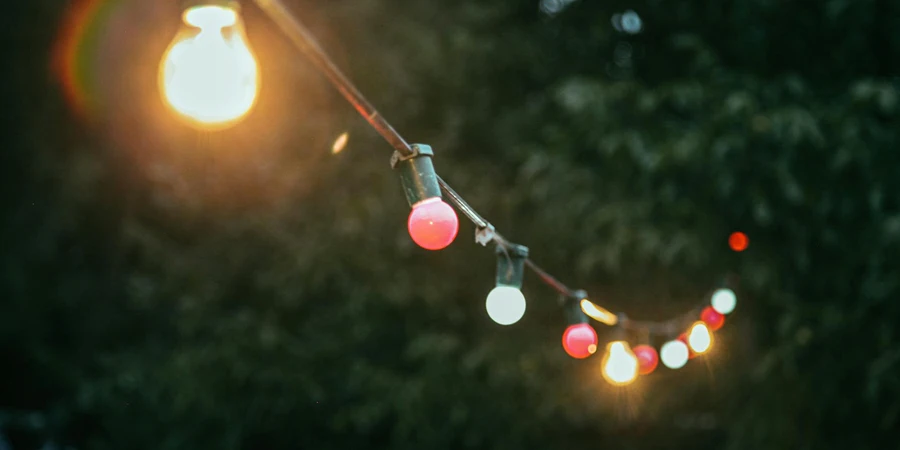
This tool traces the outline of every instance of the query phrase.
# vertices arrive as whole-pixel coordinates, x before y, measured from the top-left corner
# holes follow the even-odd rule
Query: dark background
[[[0,449],[234,449],[861,449],[895,449],[900,427],[900,141],[900,6],[896,0],[544,1],[297,0],[288,2],[341,66],[408,140],[434,146],[438,171],[511,239],[529,245],[536,260],[610,309],[641,319],[662,320],[694,307],[726,272],[740,276],[741,296],[712,353],[678,371],[660,370],[627,389],[611,389],[599,375],[599,357],[575,362],[559,346],[565,320],[552,291],[527,277],[528,312],[516,326],[498,327],[484,314],[484,297],[493,285],[493,252],[471,243],[472,226],[465,222],[455,245],[433,254],[413,246],[404,230],[408,208],[388,163],[390,150],[249,1],[243,15],[264,77],[259,104],[243,124],[221,133],[201,133],[186,127],[164,109],[156,88],[157,65],[180,23],[175,0],[33,0],[4,3],[0,19],[3,41],[3,188],[0,274]],[[750,235],[749,250],[730,252],[726,237],[738,229]],[[621,16],[631,9],[640,17],[640,31],[622,28]],[[351,135],[346,149],[332,156],[331,143],[344,130]],[[598,324],[602,343],[612,336]]]

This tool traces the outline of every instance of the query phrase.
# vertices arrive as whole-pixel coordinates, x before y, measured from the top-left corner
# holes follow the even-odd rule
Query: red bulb
[[[433,197],[417,203],[413,206],[408,221],[408,231],[414,242],[421,247],[428,250],[440,250],[451,244],[457,235],[459,228],[458,218],[453,208],[438,197]]]
[[[733,232],[729,237],[729,245],[732,250],[736,252],[741,252],[747,249],[749,245],[749,239],[745,233],[741,232]]]
[[[709,306],[704,308],[700,316],[701,320],[706,324],[711,331],[715,331],[721,328],[724,324],[725,320],[725,316],[716,311],[713,307]]]
[[[656,368],[659,362],[659,357],[657,351],[652,347],[648,345],[640,345],[633,348],[632,350],[637,358],[639,366],[639,373],[642,375],[646,375],[653,372]]]
[[[562,339],[562,344],[566,353],[574,358],[581,359],[586,358],[596,352],[597,348],[598,338],[596,331],[589,324],[583,323],[569,326],[564,332]]]

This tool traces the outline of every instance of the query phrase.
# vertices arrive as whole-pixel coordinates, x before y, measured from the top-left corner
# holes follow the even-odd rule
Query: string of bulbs
[[[598,336],[589,319],[614,328],[615,339],[607,344],[602,363],[602,375],[613,385],[626,385],[655,370],[659,362],[671,369],[681,368],[692,358],[708,352],[714,343],[713,332],[723,327],[726,316],[735,309],[737,297],[733,288],[722,286],[709,295],[709,305],[664,322],[633,321],[623,314],[615,314],[593,302],[584,290],[571,288],[543,269],[529,257],[529,249],[507,239],[446,182],[436,174],[433,164],[434,150],[426,144],[409,144],[371,104],[333,62],[304,25],[292,15],[280,0],[255,0],[255,2],[360,114],[395,149],[389,163],[399,176],[404,193],[411,209],[407,224],[410,237],[419,247],[434,251],[444,249],[454,241],[459,231],[458,211],[475,225],[475,242],[484,246],[493,244],[497,258],[496,283],[485,300],[488,317],[500,325],[513,325],[525,315],[526,301],[521,291],[526,267],[558,294],[569,324],[562,335],[562,346],[567,354],[576,359],[587,358],[598,351]],[[166,103],[194,124],[207,128],[232,125],[253,106],[258,85],[258,69],[246,42],[237,0],[182,0],[183,20],[189,29],[180,32],[164,57],[160,78]],[[200,99],[210,88],[196,72],[206,69],[196,56],[208,59],[213,49],[235,70],[234,102],[222,96],[222,91]],[[642,344],[631,348],[625,337],[635,334],[641,336]],[[658,352],[650,345],[652,336],[665,339]]]

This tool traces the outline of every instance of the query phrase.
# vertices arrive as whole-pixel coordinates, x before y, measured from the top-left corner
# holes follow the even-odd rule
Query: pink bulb
[[[725,316],[717,311],[712,307],[708,306],[702,310],[701,315],[701,320],[706,323],[708,327],[711,331],[715,331],[721,328],[724,324],[725,320]]]
[[[458,218],[453,208],[438,197],[433,197],[417,203],[413,206],[408,221],[408,231],[414,242],[421,247],[428,250],[440,250],[451,244],[457,235],[459,228]]]
[[[640,345],[632,349],[638,360],[639,366],[639,373],[643,375],[649,374],[655,370],[658,364],[659,360],[658,354],[653,347],[646,345]]]
[[[583,323],[569,326],[564,332],[562,342],[565,352],[574,358],[581,359],[586,358],[597,351],[598,337],[596,331],[588,324]]]

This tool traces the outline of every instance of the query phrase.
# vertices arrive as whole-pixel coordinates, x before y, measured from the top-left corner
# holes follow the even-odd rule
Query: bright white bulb
[[[604,359],[602,368],[604,377],[611,383],[615,385],[624,385],[629,384],[637,378],[639,364],[637,358],[630,349],[627,344],[621,341],[615,341],[609,345],[607,354]]]
[[[690,349],[697,353],[704,353],[708,351],[712,344],[712,336],[710,331],[706,325],[702,322],[694,325],[691,329],[688,335],[688,342]]]
[[[489,294],[486,301],[486,309],[489,316],[493,321],[501,325],[510,325],[516,323],[523,317],[526,307],[526,301],[524,296],[519,289],[511,286],[496,286]]]
[[[670,369],[679,369],[685,366],[689,358],[689,350],[686,344],[680,341],[676,340],[665,343],[660,350],[660,358],[663,364]]]
[[[259,75],[255,57],[247,45],[235,11],[227,8],[206,5],[190,9],[183,16],[190,32],[178,34],[164,56],[160,68],[160,82],[164,99],[167,105],[200,128],[222,128],[234,124],[249,112],[255,103],[259,88]],[[236,27],[226,32],[225,27]]]
[[[726,315],[730,313],[735,309],[737,300],[734,292],[730,289],[726,288],[722,288],[714,292],[711,298],[711,304],[714,310],[721,314]]]

